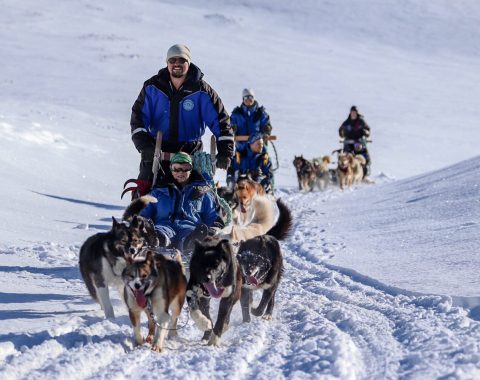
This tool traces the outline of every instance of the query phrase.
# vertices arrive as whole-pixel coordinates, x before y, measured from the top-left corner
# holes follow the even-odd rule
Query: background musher
[[[357,107],[353,105],[350,110],[349,116],[342,124],[339,129],[339,136],[344,139],[344,145],[343,150],[348,153],[352,153],[357,155],[360,154],[366,158],[366,164],[364,168],[364,178],[370,174],[370,168],[371,162],[368,150],[367,149],[367,139],[370,135],[370,128],[365,121],[362,115],[358,111]]]
[[[177,43],[169,48],[166,59],[168,66],[160,70],[158,74],[147,80],[144,84],[137,99],[132,108],[131,123],[131,136],[136,149],[141,153],[140,172],[136,181],[137,186],[134,197],[145,194],[152,188],[153,175],[152,170],[157,132],[161,131],[163,135],[161,143],[161,169],[158,174],[157,181],[170,170],[170,159],[173,154],[181,151],[191,154],[198,151],[202,151],[202,143],[201,139],[207,126],[216,138],[218,153],[216,160],[216,166],[221,169],[228,169],[234,154],[233,130],[230,126],[230,119],[219,96],[203,79],[203,74],[199,68],[191,62],[191,53],[188,47]]]
[[[254,133],[260,133],[263,135],[269,136],[273,130],[270,122],[270,118],[264,107],[259,105],[255,98],[254,90],[246,88],[242,92],[242,104],[233,110],[231,116],[231,125],[236,136],[250,136]],[[242,152],[246,150],[248,143],[244,141],[237,141],[235,144],[235,148],[236,152]],[[231,167],[227,172],[227,187],[233,187],[234,182],[234,173]],[[264,141],[267,143],[268,139]]]

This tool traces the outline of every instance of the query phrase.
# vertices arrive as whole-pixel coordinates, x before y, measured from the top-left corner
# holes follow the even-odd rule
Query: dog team
[[[114,218],[110,231],[98,233],[87,239],[80,249],[79,264],[81,275],[92,298],[98,302],[103,310],[106,318],[115,318],[108,288],[115,287],[124,300],[133,329],[133,339],[136,346],[150,344],[153,351],[162,352],[165,338],[177,336],[177,321],[186,300],[190,315],[196,326],[204,333],[203,338],[210,345],[219,346],[222,334],[226,331],[234,305],[240,300],[243,322],[250,322],[251,314],[268,320],[272,318],[276,292],[283,272],[283,259],[279,241],[287,237],[292,226],[292,214],[283,202],[263,193],[263,188],[248,178],[237,183],[228,201],[232,206],[233,224],[221,230],[215,235],[194,241],[192,254],[187,264],[178,249],[166,249],[161,246],[152,221],[139,215],[144,208],[158,200],[148,194],[132,201],[119,222]],[[210,298],[220,299],[217,318],[214,324],[210,315]],[[258,307],[252,307],[252,292],[256,290],[264,290]],[[144,337],[141,330],[141,314],[146,313],[148,324],[148,335]]]
[[[358,111],[357,106],[352,106],[347,118],[341,125],[338,132],[344,148],[332,151],[338,155],[337,166],[331,169],[332,159],[328,155],[310,160],[305,159],[303,155],[295,156],[293,162],[297,175],[299,190],[307,192],[317,188],[323,190],[330,184],[339,185],[340,189],[344,189],[360,182],[373,183],[368,177],[370,174],[370,156],[367,147],[367,142],[371,142],[371,140],[367,140],[370,136],[370,128],[365,121],[363,117]]]

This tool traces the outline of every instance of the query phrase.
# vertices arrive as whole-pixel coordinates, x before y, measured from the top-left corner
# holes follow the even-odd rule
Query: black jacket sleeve
[[[234,152],[234,134],[230,124],[230,118],[220,98],[216,92],[205,82],[205,89],[211,98],[213,103],[214,108],[218,114],[219,130],[219,136],[217,139],[217,144],[218,154],[226,157],[233,158]]]

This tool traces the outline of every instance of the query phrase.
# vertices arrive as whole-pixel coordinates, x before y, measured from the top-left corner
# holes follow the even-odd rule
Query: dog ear
[[[134,215],[130,223],[131,226],[133,227],[137,227],[139,223],[138,224],[138,220],[137,215]]]
[[[112,217],[112,219],[113,225],[112,223],[113,227],[119,226],[118,225],[120,224],[113,215]]]

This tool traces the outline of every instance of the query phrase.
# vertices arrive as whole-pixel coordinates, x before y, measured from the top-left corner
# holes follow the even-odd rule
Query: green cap
[[[193,164],[192,159],[190,155],[184,152],[178,152],[173,155],[170,160],[171,164],[178,163],[185,163],[189,164],[193,166]]]

